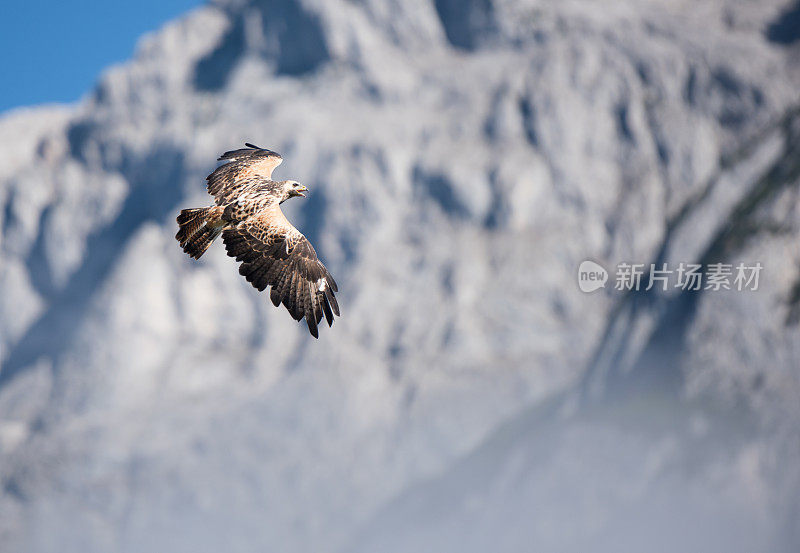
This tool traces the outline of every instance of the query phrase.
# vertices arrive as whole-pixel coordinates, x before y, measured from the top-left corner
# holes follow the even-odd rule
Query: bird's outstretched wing
[[[275,306],[284,305],[296,321],[305,317],[309,330],[314,337],[318,338],[318,325],[324,316],[331,327],[334,315],[339,316],[339,308],[334,292],[338,291],[336,283],[324,265],[320,262],[312,245],[284,216],[277,204],[258,213],[232,228],[224,230],[222,235],[228,255],[242,262],[239,271],[259,292],[271,285],[270,298]]]
[[[282,157],[275,152],[246,143],[245,148],[226,152],[218,158],[218,161],[226,161],[207,177],[207,188],[209,193],[214,196],[217,205],[224,205],[234,200],[240,193],[243,187],[253,178],[271,179],[272,172],[282,161]]]

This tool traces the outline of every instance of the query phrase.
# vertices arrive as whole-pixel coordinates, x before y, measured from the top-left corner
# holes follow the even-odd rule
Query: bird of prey
[[[241,262],[239,273],[261,292],[270,285],[270,299],[276,307],[282,303],[297,322],[305,317],[310,333],[318,339],[318,325],[324,316],[329,326],[333,324],[334,314],[339,317],[339,307],[334,294],[338,289],[333,277],[319,260],[313,246],[286,218],[279,207],[281,203],[295,196],[305,197],[306,187],[293,180],[272,181],[272,172],[282,161],[282,157],[275,152],[246,143],[245,148],[226,152],[217,161],[225,161],[207,177],[207,190],[215,199],[215,205],[205,208],[183,209],[177,217],[179,228],[176,237],[184,251],[198,260],[221,233],[228,255]]]

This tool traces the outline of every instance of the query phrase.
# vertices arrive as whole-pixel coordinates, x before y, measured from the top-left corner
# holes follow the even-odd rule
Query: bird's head
[[[282,181],[282,197],[281,202],[286,200],[292,197],[298,196],[305,197],[305,192],[309,191],[306,187],[295,181],[288,180],[286,181]]]

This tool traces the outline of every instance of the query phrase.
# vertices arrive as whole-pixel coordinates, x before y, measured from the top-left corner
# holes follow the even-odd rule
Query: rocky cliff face
[[[134,61],[109,70],[87,98],[74,108],[37,108],[0,119],[0,482],[0,540],[13,551],[152,551],[523,550],[532,542],[547,550],[701,549],[713,551],[794,550],[798,544],[800,429],[800,254],[797,249],[800,134],[796,9],[781,2],[585,2],[275,0],[226,2],[204,7],[143,40]],[[173,239],[177,209],[208,204],[203,181],[218,154],[247,140],[278,150],[286,159],[275,176],[299,180],[313,191],[307,200],[286,203],[288,215],[312,241],[341,286],[342,319],[317,342],[245,282],[219,246],[197,263],[184,256]],[[762,262],[758,292],[579,292],[575,271],[584,258],[612,268],[619,262]]]

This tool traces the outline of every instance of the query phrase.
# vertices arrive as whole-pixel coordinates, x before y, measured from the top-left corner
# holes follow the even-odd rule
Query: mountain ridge
[[[352,543],[392,500],[421,480],[443,474],[515,417],[581,385],[620,299],[611,292],[583,295],[574,282],[579,261],[590,257],[609,267],[623,260],[693,261],[712,238],[785,142],[769,133],[736,171],[725,171],[725,158],[796,103],[797,79],[789,55],[764,35],[784,3],[693,2],[691,13],[670,2],[627,2],[602,10],[588,2],[468,2],[461,12],[453,1],[225,2],[201,8],[143,40],[132,62],[110,69],[83,102],[54,116],[45,111],[17,113],[1,120],[0,242],[0,437],[0,537],[26,551],[177,549],[247,551],[264,546],[289,551],[335,551]],[[792,474],[774,467],[771,458],[790,463],[799,457],[777,437],[792,434],[797,355],[787,299],[798,276],[793,180],[757,211],[756,225],[781,221],[788,233],[759,232],[737,255],[765,261],[764,290],[754,295],[705,295],[687,328],[690,337],[681,362],[683,393],[747,399],[760,420],[785,419],[739,444],[733,466],[722,467],[742,497],[791,506]],[[288,216],[311,240],[341,286],[343,318],[316,344],[237,275],[232,261],[215,247],[198,264],[184,258],[172,237],[178,208],[209,204],[202,181],[220,153],[247,140],[281,152],[285,161],[275,174],[309,185],[309,199],[286,203]],[[651,334],[667,297],[630,315],[634,360]],[[586,431],[566,424],[557,459],[610,446],[620,434],[612,427],[584,448],[569,441]],[[668,463],[681,455],[658,457],[659,438],[624,450]],[[737,328],[734,314],[750,312],[761,318]],[[705,199],[687,220],[677,215],[696,198]],[[704,183],[721,171],[721,180],[704,196]],[[306,33],[289,33],[298,24],[314,39],[299,47]],[[617,386],[599,370],[601,390]],[[593,512],[575,523],[591,528]],[[532,472],[559,477],[531,462]],[[662,486],[658,473],[643,485]],[[628,375],[626,363],[610,367]]]

